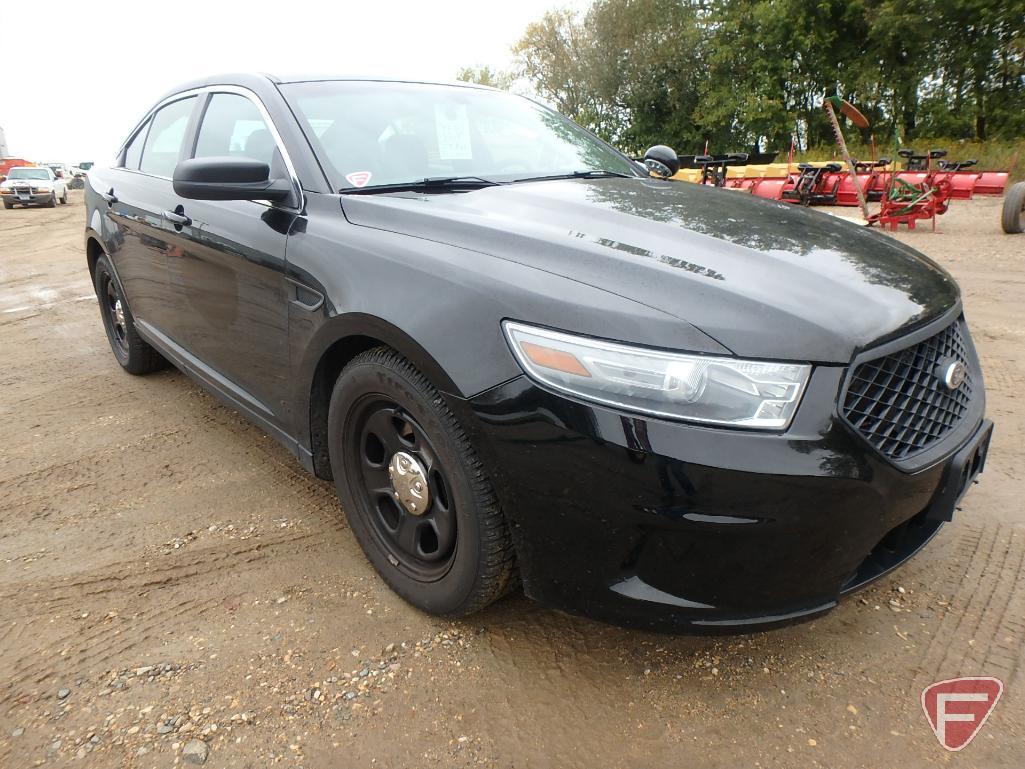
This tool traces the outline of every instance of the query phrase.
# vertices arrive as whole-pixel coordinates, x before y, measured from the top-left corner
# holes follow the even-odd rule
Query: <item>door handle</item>
[[[172,223],[173,223],[176,228],[179,228],[192,225],[192,221],[189,217],[185,215],[181,206],[179,206],[177,211],[168,211],[166,210],[162,212],[163,217]]]
[[[118,202],[118,199],[114,193],[114,189],[110,188],[108,192],[104,193],[100,193],[102,197],[108,205],[110,207],[111,207]]]

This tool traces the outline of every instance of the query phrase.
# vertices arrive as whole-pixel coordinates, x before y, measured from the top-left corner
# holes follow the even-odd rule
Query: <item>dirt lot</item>
[[[936,235],[923,231],[898,235],[946,265],[962,283],[972,329],[983,359],[996,435],[985,475],[951,525],[914,561],[813,624],[733,639],[674,637],[626,631],[546,610],[516,595],[467,623],[439,622],[406,606],[372,573],[343,520],[331,486],[309,477],[278,445],[175,371],[137,379],[121,372],[109,351],[84,266],[81,192],[65,207],[0,212],[0,766],[169,767],[182,762],[185,743],[202,737],[211,767],[487,766],[508,767],[1020,767],[1025,749],[1025,512],[1025,239],[999,233],[999,200],[955,202]],[[927,727],[918,699],[924,684],[962,674],[993,675],[1005,681],[1004,696],[978,738],[961,754],[946,754]]]

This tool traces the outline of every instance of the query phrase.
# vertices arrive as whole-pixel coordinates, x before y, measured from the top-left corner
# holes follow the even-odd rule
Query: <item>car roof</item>
[[[234,85],[258,91],[270,84],[274,85],[305,82],[349,81],[408,83],[431,85],[453,86],[486,90],[498,90],[491,87],[463,81],[426,80],[422,78],[409,78],[366,75],[312,74],[281,76],[266,73],[242,72],[240,73],[227,73],[212,75],[187,82],[167,92],[161,100],[182,92],[210,86],[225,85]]]

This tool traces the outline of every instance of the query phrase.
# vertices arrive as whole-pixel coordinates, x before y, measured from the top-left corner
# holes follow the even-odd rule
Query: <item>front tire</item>
[[[135,375],[147,374],[165,367],[168,363],[159,353],[140,337],[135,327],[135,323],[121,287],[106,256],[101,256],[96,263],[94,284],[106,333],[113,353],[119,364],[128,372]]]
[[[515,559],[509,531],[487,474],[463,429],[436,389],[413,365],[389,348],[379,347],[358,355],[343,370],[334,387],[329,408],[329,449],[333,478],[350,527],[369,560],[393,590],[412,605],[432,614],[449,617],[465,616],[482,609],[508,592],[515,584]]]

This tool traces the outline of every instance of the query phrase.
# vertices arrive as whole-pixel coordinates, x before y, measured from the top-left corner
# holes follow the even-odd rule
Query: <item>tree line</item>
[[[977,139],[1025,137],[1025,0],[596,0],[585,13],[554,9],[527,27],[514,49],[516,71],[499,73],[487,67],[463,69],[459,78],[507,88],[520,81],[568,116],[626,150],[637,151],[656,143],[669,143],[682,152],[702,151],[706,141],[716,151],[754,149],[786,150],[795,136],[800,148],[832,143],[832,134],[821,105],[824,94],[838,94],[858,107],[870,119],[876,138],[891,142],[895,131],[907,141],[922,136]]]

